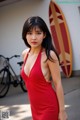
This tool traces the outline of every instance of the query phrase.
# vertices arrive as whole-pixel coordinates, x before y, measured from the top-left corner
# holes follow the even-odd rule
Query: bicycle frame
[[[19,79],[17,75],[13,69],[11,65],[7,59],[6,61],[7,65],[4,67],[7,67],[7,69],[10,73],[10,74],[13,78],[13,80],[15,76],[15,79],[19,81]]]
[[[12,66],[9,61],[11,59],[14,57],[21,57],[18,55],[14,55],[9,58],[6,58],[2,55],[0,55],[0,57],[4,58],[3,65],[3,67],[0,71],[1,76],[0,85],[0,98],[3,98],[5,95],[6,97],[6,95],[8,92],[11,84],[15,87],[17,87],[19,84],[20,86],[23,91],[23,92],[27,92],[24,81],[23,81],[21,76],[18,77],[18,76],[15,72]],[[21,67],[22,63],[23,62],[18,62],[17,65],[18,63]]]

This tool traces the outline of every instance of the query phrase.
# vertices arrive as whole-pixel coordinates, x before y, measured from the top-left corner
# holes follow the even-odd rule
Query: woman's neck
[[[43,47],[39,47],[37,48],[31,48],[30,53],[31,54],[38,54],[42,48]]]

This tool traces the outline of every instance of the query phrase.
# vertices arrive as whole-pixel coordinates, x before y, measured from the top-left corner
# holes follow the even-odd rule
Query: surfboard
[[[60,65],[64,74],[66,77],[70,77],[72,72],[72,48],[71,43],[70,36],[68,28],[66,21],[66,20],[63,13],[61,9],[57,3],[56,3],[52,0],[50,1],[49,10],[49,16],[50,28],[52,36],[53,43],[59,55],[60,61]]]

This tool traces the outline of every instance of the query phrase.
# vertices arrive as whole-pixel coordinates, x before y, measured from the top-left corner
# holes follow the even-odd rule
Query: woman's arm
[[[67,116],[65,112],[64,99],[63,87],[62,86],[61,79],[60,70],[59,63],[58,59],[56,55],[53,51],[50,51],[50,54],[54,61],[55,62],[53,62],[49,60],[47,61],[48,63],[49,68],[51,73],[51,75],[54,85],[58,100],[59,104],[59,120],[67,120]]]

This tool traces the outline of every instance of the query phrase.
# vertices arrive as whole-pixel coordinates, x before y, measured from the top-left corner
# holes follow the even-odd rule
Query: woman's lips
[[[33,44],[37,44],[37,42],[30,42]]]

